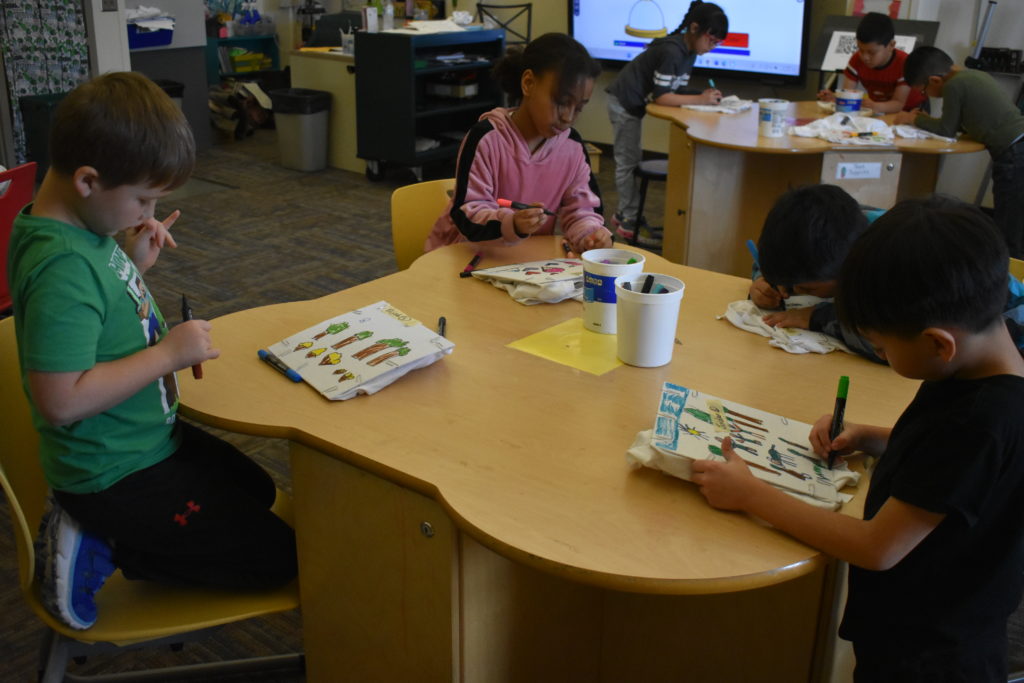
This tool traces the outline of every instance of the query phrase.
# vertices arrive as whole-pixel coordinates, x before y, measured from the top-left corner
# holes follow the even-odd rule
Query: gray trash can
[[[315,171],[324,169],[327,165],[328,114],[330,107],[330,92],[296,88],[289,88],[270,91],[281,156],[281,164],[287,168],[303,171]]]
[[[183,102],[184,84],[173,80],[165,79],[153,79],[153,82],[161,88],[171,99],[180,110],[183,108]]]

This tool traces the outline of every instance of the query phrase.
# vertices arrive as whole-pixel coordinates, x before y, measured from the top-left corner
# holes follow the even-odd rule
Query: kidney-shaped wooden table
[[[744,515],[711,510],[692,484],[649,470],[631,470],[623,456],[638,431],[652,426],[662,382],[671,381],[809,423],[830,410],[838,375],[851,376],[850,420],[892,423],[916,387],[885,368],[848,355],[793,356],[769,347],[766,340],[716,319],[730,301],[746,297],[746,280],[678,265],[646,252],[646,271],[672,274],[686,283],[673,362],[651,370],[622,365],[600,376],[507,347],[509,343],[582,314],[579,302],[525,306],[484,282],[456,277],[475,250],[464,243],[425,254],[407,270],[318,299],[250,309],[215,320],[213,333],[222,355],[197,382],[181,373],[184,414],[221,428],[290,439],[308,680],[411,681],[809,681],[821,675],[833,605],[832,562],[820,553]],[[257,359],[255,351],[317,322],[382,299],[429,325],[445,315],[454,353],[371,396],[331,403],[304,384],[294,384]],[[557,239],[537,236],[512,249],[486,249],[481,267],[559,256]]]

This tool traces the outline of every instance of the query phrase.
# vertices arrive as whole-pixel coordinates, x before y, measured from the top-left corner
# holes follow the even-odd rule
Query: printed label
[[[393,306],[388,306],[381,309],[382,312],[398,321],[407,327],[418,325],[418,321],[405,314]]]
[[[601,303],[608,303],[612,304],[616,303],[615,282],[616,276],[604,276],[591,273],[584,271],[584,301],[590,303],[596,302]]]
[[[881,177],[881,170],[882,166],[881,162],[842,162],[837,164],[836,175],[836,179],[877,179]]]

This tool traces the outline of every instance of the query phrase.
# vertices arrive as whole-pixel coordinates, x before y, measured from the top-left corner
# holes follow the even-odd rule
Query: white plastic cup
[[[840,90],[835,93],[836,112],[847,113],[858,113],[862,107],[863,92],[855,90]]]
[[[790,103],[787,99],[763,98],[758,100],[759,106],[759,135],[766,137],[782,137],[784,134],[786,114]]]
[[[584,277],[583,324],[585,328],[598,333],[616,334],[616,297],[615,278],[621,276],[632,276],[642,272],[645,260],[643,254],[612,248],[589,250],[582,254]]]
[[[627,364],[640,367],[660,367],[670,362],[673,354],[680,305],[686,285],[674,277],[660,274],[639,274],[616,278],[615,286],[618,302],[616,307],[617,319],[617,357]],[[647,276],[652,276],[654,281],[650,293],[643,293],[642,289]],[[630,283],[630,289],[623,288],[624,283]]]

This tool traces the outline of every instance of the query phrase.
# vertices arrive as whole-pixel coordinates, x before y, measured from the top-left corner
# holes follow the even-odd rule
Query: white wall
[[[128,48],[127,31],[124,13],[124,0],[117,0],[117,11],[102,11],[102,0],[85,0],[86,18],[88,30],[88,41],[92,76],[114,71],[123,71],[130,70],[130,58]]]

